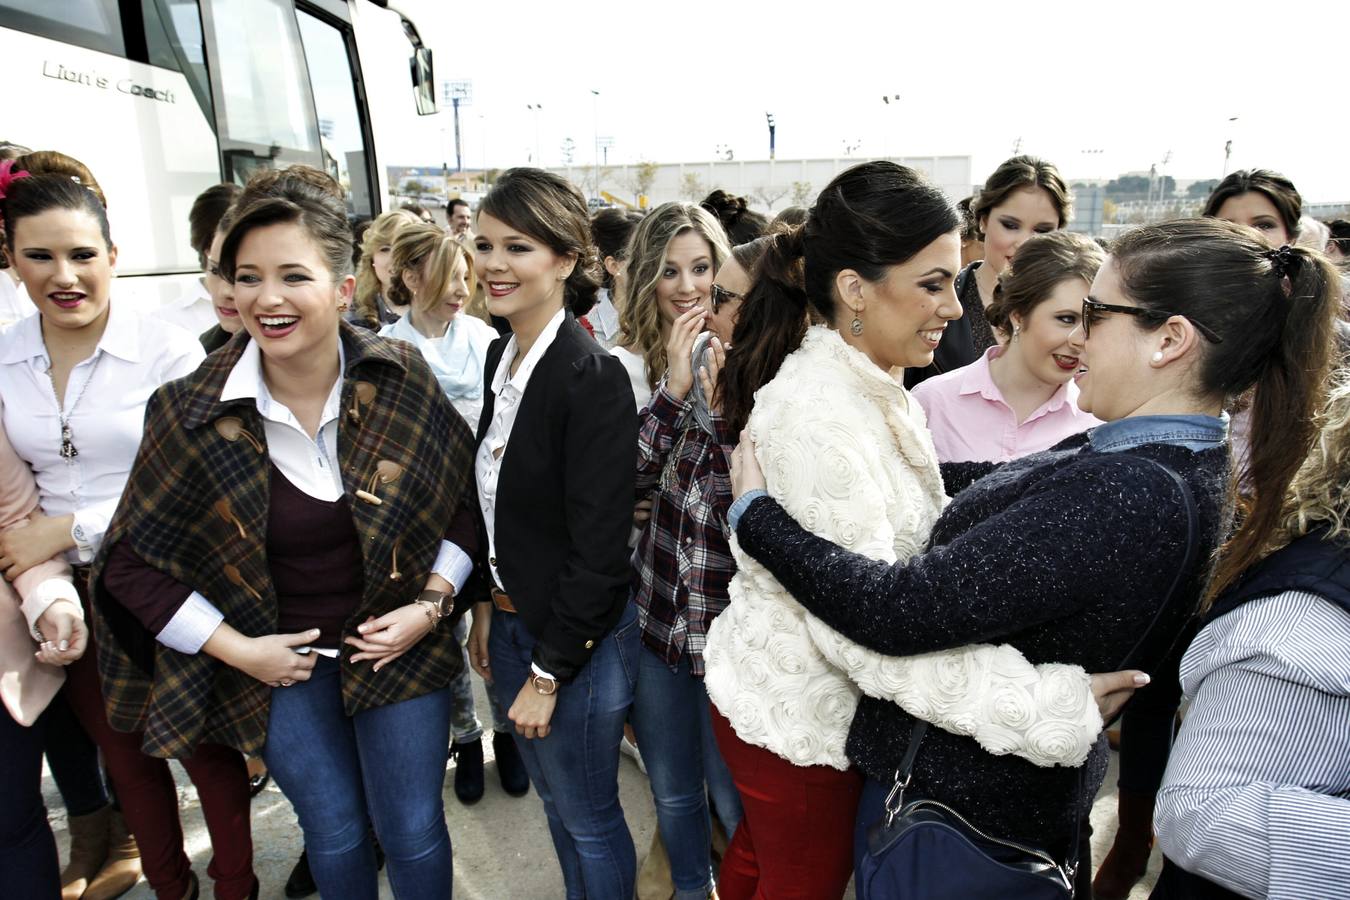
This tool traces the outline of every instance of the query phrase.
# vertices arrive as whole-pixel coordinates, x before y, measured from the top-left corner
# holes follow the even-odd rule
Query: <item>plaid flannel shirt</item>
[[[676,400],[663,383],[640,418],[637,482],[639,497],[651,493],[654,502],[650,520],[635,551],[633,585],[643,643],[674,669],[686,654],[693,675],[703,677],[703,651],[710,622],[729,604],[728,586],[736,567],[730,551],[726,516],[731,500],[729,458],[734,447],[719,415],[712,418],[716,439],[696,423],[688,400]]]

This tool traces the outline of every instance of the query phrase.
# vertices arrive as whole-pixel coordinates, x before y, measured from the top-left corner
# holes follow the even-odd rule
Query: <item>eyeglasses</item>
[[[736,301],[745,299],[743,294],[729,291],[715,283],[711,287],[710,295],[712,312],[716,314],[723,305]]]
[[[1145,307],[1104,304],[1088,298],[1083,298],[1081,317],[1085,339],[1089,337],[1092,325],[1101,319],[1105,313],[1120,313],[1148,319],[1156,319],[1159,325],[1163,321],[1174,316],[1185,318],[1206,338],[1216,344],[1222,343],[1222,338],[1207,326],[1183,314],[1153,309]]]

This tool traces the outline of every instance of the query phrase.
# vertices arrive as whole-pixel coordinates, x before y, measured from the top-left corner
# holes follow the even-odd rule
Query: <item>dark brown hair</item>
[[[591,220],[591,228],[599,259],[602,263],[609,256],[621,261],[627,258],[627,245],[638,224],[643,220],[643,215],[611,207],[597,211]],[[612,292],[615,288],[614,280],[607,270],[601,270],[602,287]]]
[[[973,195],[965,198],[958,202],[957,207],[962,219],[961,232],[961,238],[963,242],[982,240],[981,230],[975,215],[972,209],[972,205],[977,197]]]
[[[599,285],[596,275],[597,263],[586,202],[577,188],[558,175],[536,168],[521,167],[505,170],[480,204],[479,215],[486,213],[520,232],[545,244],[557,255],[575,255],[577,261],[565,284],[564,304],[575,316],[582,316],[594,306]]]
[[[888,161],[872,161],[855,166],[838,175],[818,196],[804,225],[770,236],[752,278],[752,286],[742,306],[719,387],[725,417],[733,435],[746,426],[755,392],[774,377],[786,356],[801,345],[810,310],[832,323],[836,310],[834,278],[843,269],[852,269],[872,283],[883,279],[889,267],[907,262],[940,236],[957,231],[961,220],[947,197],[916,171]]]
[[[1300,231],[1300,220],[1302,213],[1302,198],[1292,182],[1284,176],[1266,169],[1237,170],[1223,179],[1208,196],[1202,214],[1207,217],[1217,217],[1219,210],[1227,200],[1246,193],[1255,192],[1262,194],[1275,206],[1291,242],[1296,239]]]
[[[191,245],[198,255],[200,264],[205,267],[206,258],[210,245],[228,210],[242,192],[241,188],[233,183],[221,183],[208,188],[196,197],[189,213],[190,239]]]
[[[764,235],[769,227],[769,220],[761,214],[750,209],[745,197],[732,195],[720,189],[715,189],[699,204],[718,218],[733,245],[747,242]]]
[[[1031,236],[1018,248],[1008,268],[1000,274],[991,305],[984,311],[990,326],[1009,332],[1012,328],[1012,316],[1016,315],[1024,321],[1041,302],[1046,301],[1060,283],[1070,279],[1080,279],[1091,284],[1106,255],[1095,241],[1085,236],[1064,231]]]
[[[1254,387],[1249,452],[1231,485],[1244,484],[1240,527],[1221,549],[1206,602],[1233,584],[1243,571],[1259,559],[1279,524],[1287,488],[1309,451],[1316,432],[1315,415],[1322,403],[1324,382],[1331,366],[1335,314],[1340,294],[1337,270],[1319,253],[1297,247],[1275,252],[1256,230],[1210,217],[1142,226],[1124,234],[1111,247],[1123,291],[1141,306],[1181,315],[1203,324],[1222,339],[1222,343],[1204,342],[1204,354],[1198,369],[1198,391],[1228,400]],[[1157,329],[1167,318],[1133,317],[1139,329]]]
[[[4,227],[5,246],[9,254],[14,253],[16,225],[24,218],[34,216],[54,209],[62,209],[88,213],[98,223],[106,248],[112,248],[112,240],[106,210],[94,192],[65,174],[32,174],[28,177],[13,180],[4,199],[0,201],[0,221]]]
[[[752,283],[756,269],[762,259],[772,237],[769,235],[741,244],[736,245],[731,248],[731,256],[751,279]],[[785,230],[793,226],[783,226]]]
[[[1006,160],[990,175],[981,191],[972,199],[971,214],[983,240],[983,222],[993,209],[1002,204],[1015,192],[1028,188],[1041,188],[1048,194],[1058,217],[1058,227],[1063,228],[1070,218],[1072,207],[1069,191],[1057,168],[1050,162],[1034,156],[1020,155]]]
[[[222,244],[219,266],[224,277],[232,282],[235,277],[238,250],[245,235],[252,230],[278,224],[293,223],[303,228],[319,249],[335,280],[351,273],[351,230],[346,218],[345,197],[337,182],[322,172],[307,166],[293,166],[284,170],[264,170],[250,179],[231,214],[231,221]]]

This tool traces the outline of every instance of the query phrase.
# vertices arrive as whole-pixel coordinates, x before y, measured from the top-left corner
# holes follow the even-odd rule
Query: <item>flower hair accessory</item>
[[[1271,262],[1273,274],[1281,280],[1281,286],[1286,297],[1292,296],[1292,284],[1288,274],[1294,259],[1293,249],[1290,245],[1286,244],[1277,249],[1271,249],[1263,253],[1263,256]]]
[[[15,161],[11,160],[0,161],[0,201],[6,197],[11,184],[15,181],[23,178],[30,177],[31,173],[25,170],[14,171]]]

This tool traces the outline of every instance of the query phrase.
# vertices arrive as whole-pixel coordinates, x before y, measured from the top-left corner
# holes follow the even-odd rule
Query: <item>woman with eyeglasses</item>
[[[809,533],[765,492],[754,443],[744,440],[733,456],[734,503],[729,518],[741,548],[777,578],[802,605],[844,636],[878,652],[900,655],[937,651],[977,640],[1012,644],[1034,662],[1076,663],[1091,672],[1117,669],[1126,661],[1147,671],[1156,668],[1195,613],[1210,578],[1210,553],[1222,545],[1215,582],[1228,583],[1235,565],[1247,565],[1280,516],[1285,490],[1312,442],[1339,291],[1333,268],[1318,255],[1301,249],[1274,250],[1251,229],[1216,220],[1190,220],[1137,228],[1118,240],[1083,304],[1083,365],[1078,405],[1107,423],[1039,454],[1001,465],[972,463],[943,469],[952,500],[934,526],[927,551],[894,565],[870,559]],[[1073,841],[1107,770],[1106,742],[1099,739],[1082,772],[1073,768],[1038,768],[1014,757],[993,755],[970,738],[930,728],[919,744],[908,795],[944,802],[985,832],[1040,848],[1061,860],[1079,855],[1078,889],[1087,891],[1092,867]],[[896,705],[863,697],[849,731],[848,756],[867,778],[857,818],[855,859],[867,853],[866,828],[882,815],[883,801],[914,734],[914,719]],[[1240,529],[1228,542],[1230,471],[1223,404],[1254,385],[1252,452],[1242,472],[1252,489]]]

